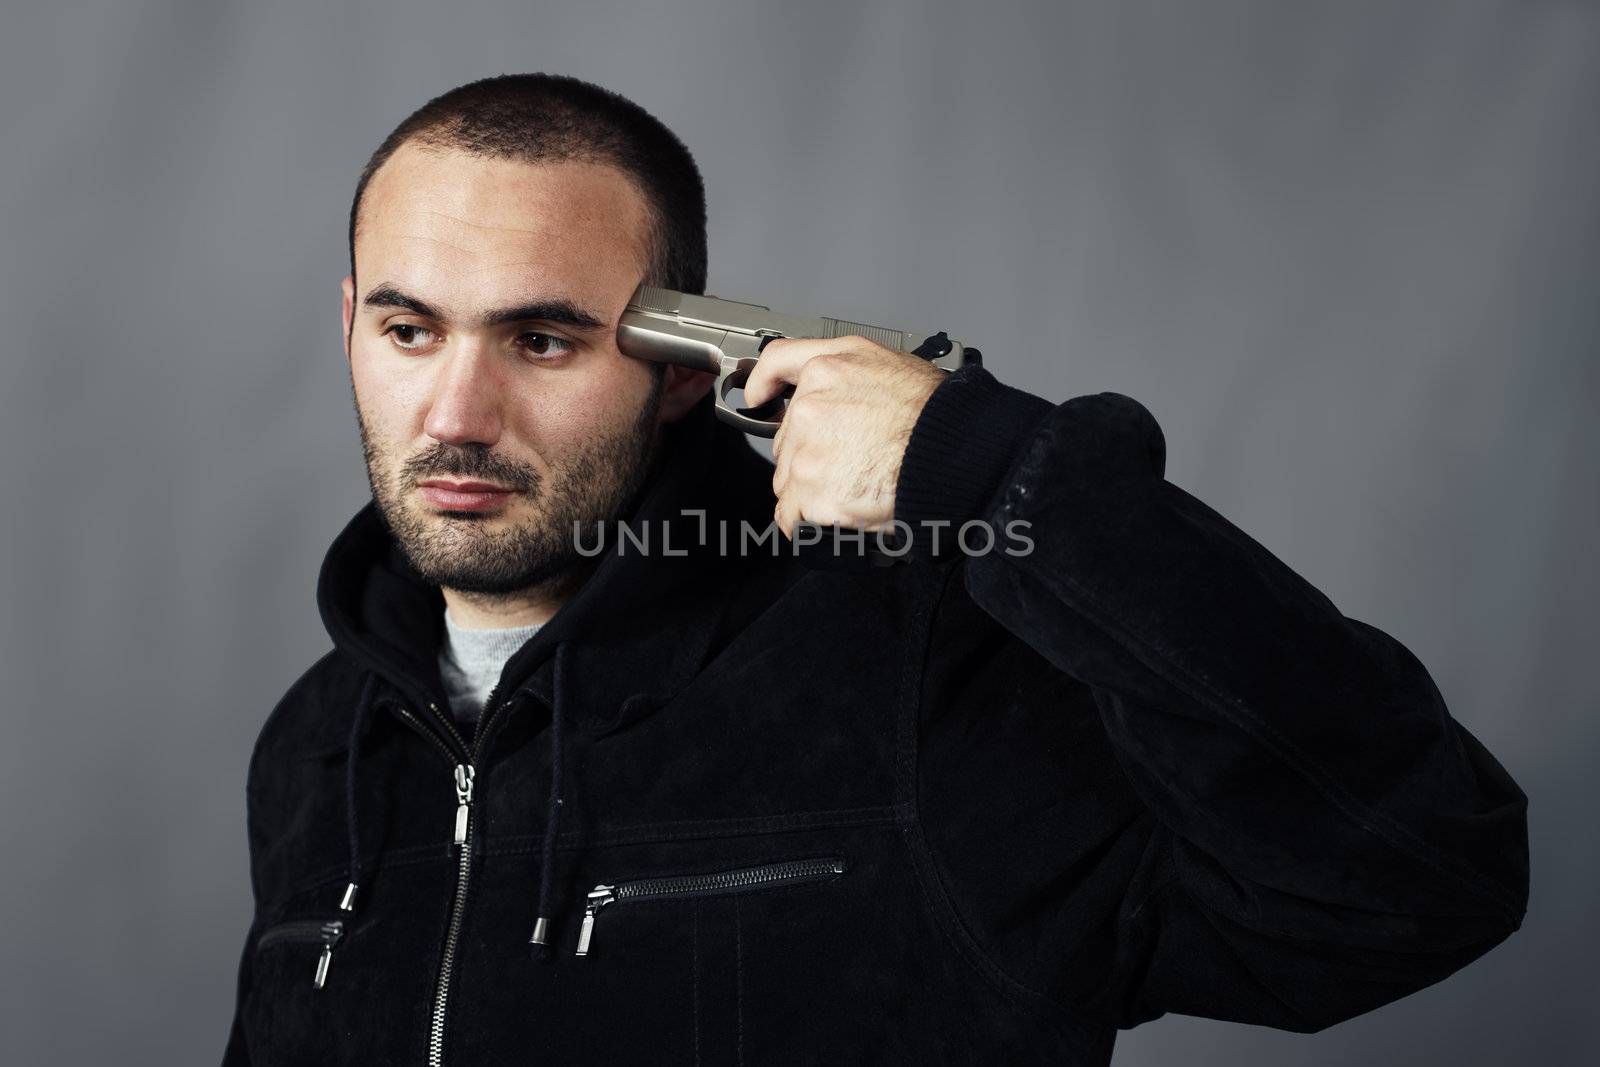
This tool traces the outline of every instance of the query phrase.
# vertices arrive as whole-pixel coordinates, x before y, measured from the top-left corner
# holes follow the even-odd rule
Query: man
[[[392,133],[363,174],[351,212],[351,275],[343,280],[345,344],[373,497],[335,540],[322,567],[317,602],[335,647],[293,685],[267,719],[251,760],[247,795],[254,917],[244,948],[227,1063],[1108,1063],[1116,1030],[1174,1011],[1312,1032],[1445,978],[1518,928],[1527,896],[1526,798],[1492,756],[1449,715],[1426,670],[1399,642],[1352,618],[1206,505],[1165,480],[1163,434],[1142,405],[1111,392],[1048,403],[971,366],[951,374],[858,338],[772,342],[745,391],[751,406],[794,386],[770,464],[712,414],[708,376],[622,356],[615,326],[639,283],[704,292],[704,198],[693,160],[672,134],[630,102],[576,80],[532,74],[481,81],[436,98]],[[800,522],[913,532],[906,563],[859,572],[809,567],[785,550]],[[589,554],[575,533],[616,518],[648,537]],[[994,551],[973,550],[954,533],[974,523],[996,534]],[[752,544],[716,534],[775,524],[786,536]]]

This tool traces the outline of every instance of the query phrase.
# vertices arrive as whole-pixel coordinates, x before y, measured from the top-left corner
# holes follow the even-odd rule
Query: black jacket
[[[261,729],[248,774],[248,827],[255,914],[243,951],[226,1064],[1107,1063],[1117,1030],[1173,1011],[1311,1032],[1440,981],[1519,927],[1527,893],[1526,797],[1495,759],[1451,717],[1424,666],[1394,638],[1353,619],[1217,512],[1164,479],[1164,437],[1148,410],[1126,396],[1100,392],[1053,405],[969,366],[940,385],[916,425],[898,482],[897,517],[926,532],[925,519],[1027,521],[1031,554],[947,552],[861,573],[816,569],[766,545],[744,556],[719,552],[717,530],[763,529],[772,517],[771,465],[703,404],[673,428],[632,515],[646,536],[670,519],[673,556],[618,538],[594,576],[508,663],[474,738],[456,735],[436,667],[444,601],[408,568],[369,502],[330,547],[317,596],[334,648],[293,684]],[[547,950],[529,942],[542,916]]]

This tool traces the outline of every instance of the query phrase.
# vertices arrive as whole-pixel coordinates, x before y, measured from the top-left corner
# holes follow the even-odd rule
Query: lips
[[[419,494],[430,504],[441,511],[495,513],[507,508],[517,491],[490,483],[472,480],[459,480],[435,478],[419,482]]]
[[[508,493],[514,491],[508,488],[485,482],[475,481],[455,481],[444,479],[429,479],[419,483],[420,486],[438,488],[460,493],[476,493],[491,492]]]

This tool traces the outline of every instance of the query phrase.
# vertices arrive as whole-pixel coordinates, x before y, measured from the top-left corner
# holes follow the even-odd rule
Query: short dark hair
[[[628,98],[574,77],[541,72],[490,77],[455,88],[429,101],[398,125],[371,156],[357,183],[349,218],[350,273],[355,276],[355,240],[361,200],[371,178],[396,150],[407,142],[535,163],[574,161],[609,164],[624,172],[639,188],[652,214],[645,284],[703,295],[707,270],[706,210],[704,184],[691,153],[666,126]]]

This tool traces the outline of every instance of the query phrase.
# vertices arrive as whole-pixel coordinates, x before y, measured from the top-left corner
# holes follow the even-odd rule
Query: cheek
[[[413,434],[425,415],[425,398],[413,383],[361,372],[360,367],[353,367],[352,378],[356,401],[369,434],[378,443],[391,450],[395,447],[394,442]]]
[[[598,433],[614,433],[635,419],[649,394],[651,382],[648,368],[637,366],[618,353],[615,362],[594,367],[594,372],[530,381],[515,407],[521,414],[522,429],[525,439],[567,445],[587,441]]]
[[[363,347],[358,339],[351,358],[351,378],[357,402],[372,436],[388,443],[391,449],[398,443],[420,437],[430,401],[431,376],[420,373],[397,373],[397,367],[382,351]]]

